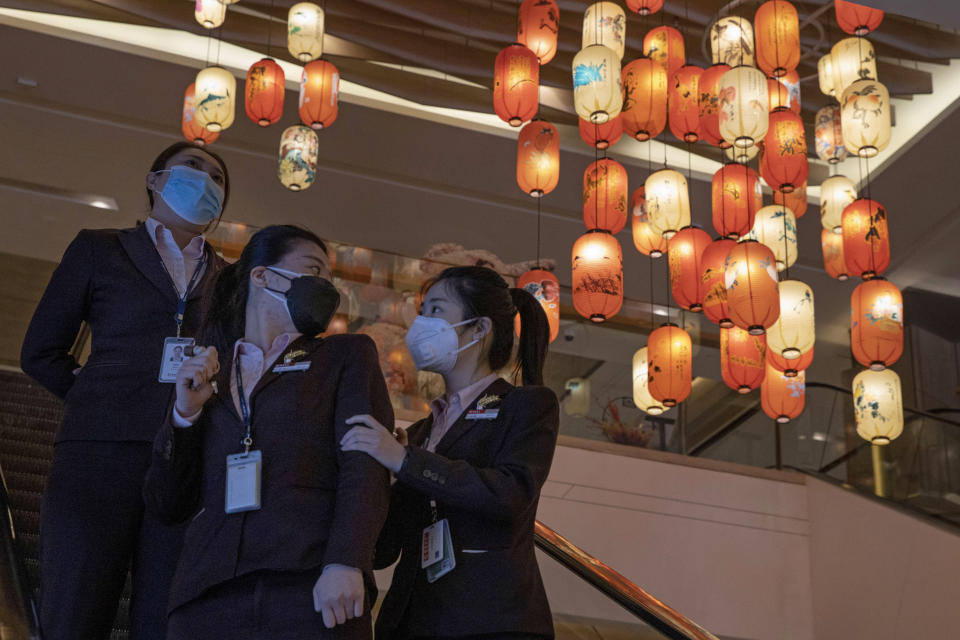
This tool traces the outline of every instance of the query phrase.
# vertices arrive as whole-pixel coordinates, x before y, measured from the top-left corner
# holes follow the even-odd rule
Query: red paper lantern
[[[547,317],[550,333],[549,342],[554,341],[558,335],[559,327],[559,280],[552,272],[540,269],[533,269],[522,274],[517,281],[517,287],[525,290],[535,297],[540,303]],[[519,314],[516,319],[516,325],[517,335],[521,332]]]
[[[814,357],[814,347],[812,346],[806,351],[802,352],[798,358],[792,359],[787,359],[781,354],[777,353],[772,349],[767,349],[766,354],[766,360],[769,365],[787,377],[796,377],[799,373],[809,368],[813,361]]]
[[[785,193],[775,190],[773,193],[774,204],[778,204],[790,209],[794,214],[795,218],[799,219],[805,214],[808,205],[807,198],[807,182],[805,181],[790,193]]]
[[[741,394],[745,394],[759,387],[763,382],[766,370],[765,363],[766,344],[764,335],[755,336],[737,327],[721,328],[720,336],[721,366],[721,376],[726,385]]]
[[[495,62],[493,99],[495,112],[501,119],[516,127],[533,118],[538,110],[539,76],[540,65],[536,54],[522,44],[514,43],[499,51]]]
[[[686,63],[685,49],[683,36],[677,29],[667,26],[660,26],[652,29],[644,36],[643,45],[644,56],[648,57],[665,68],[669,79]]]
[[[628,195],[628,187],[627,172],[621,164],[608,158],[604,158],[589,165],[584,173],[583,184],[583,221],[588,230],[600,229],[615,234],[622,230],[626,224]]]
[[[261,126],[265,127],[278,121],[282,117],[285,91],[285,80],[282,68],[273,59],[265,58],[251,65],[248,71],[245,86],[245,108],[246,114],[251,121]]]
[[[620,245],[616,238],[608,232],[595,230],[582,235],[574,244],[572,252],[572,296],[575,308],[578,313],[594,322],[602,322],[616,314],[622,305],[623,293],[623,282],[622,253]]]
[[[768,362],[761,390],[761,406],[767,416],[779,423],[786,423],[798,417],[803,411],[805,400],[805,376],[803,371],[799,372],[797,376],[788,377],[775,369]]]
[[[688,332],[673,324],[666,324],[651,332],[648,339],[648,389],[652,397],[668,407],[674,406],[686,399],[690,394],[692,382],[692,343]]]
[[[725,267],[725,281],[730,318],[736,326],[749,331],[753,336],[762,334],[779,319],[780,305],[775,256],[772,251],[761,243],[751,240],[747,240],[739,243],[731,249]]]
[[[802,118],[790,111],[783,108],[770,114],[769,128],[764,140],[763,157],[761,164],[761,175],[772,188],[789,194],[807,180],[809,169],[806,142]]]
[[[652,14],[660,10],[663,4],[663,0],[626,0],[626,4],[629,10],[636,12],[639,15],[644,16]]]
[[[219,136],[219,132],[214,132],[209,130],[204,126],[198,124],[195,118],[195,83],[191,83],[185,91],[182,113],[181,129],[183,135],[186,140],[199,146],[213,143]]]
[[[699,80],[704,70],[693,65],[684,65],[673,76],[668,94],[669,122],[671,133],[680,140],[689,143],[698,142],[700,135],[699,112]]]
[[[732,250],[736,246],[736,242],[728,238],[719,238],[714,240],[705,248],[701,261],[700,296],[703,306],[704,315],[711,321],[723,328],[729,328],[735,326],[730,318],[727,300],[727,292],[725,282],[725,267],[727,258]]]
[[[801,55],[799,33],[799,21],[797,12],[793,5],[785,0],[770,0],[759,7],[756,13],[754,25],[757,66],[768,76],[779,77],[796,69]]]
[[[627,134],[642,142],[658,135],[665,127],[667,118],[668,82],[666,67],[645,56],[629,63],[622,69],[623,104],[621,112],[622,125]]]
[[[865,281],[881,274],[889,266],[890,256],[889,235],[886,210],[880,203],[866,198],[856,200],[845,208],[842,215],[843,252],[848,274],[855,276],[861,276]]]
[[[843,251],[843,236],[830,230],[822,229],[821,236],[822,251],[825,270],[830,277],[843,281],[848,279],[847,269]]]
[[[678,231],[669,241],[668,262],[672,295],[679,306],[693,312],[701,311],[703,306],[701,297],[700,282],[703,274],[702,259],[704,251],[711,242],[710,235],[698,227],[688,226]]]
[[[650,226],[646,211],[645,188],[641,186],[633,192],[631,198],[632,226],[633,238],[635,246],[640,252],[652,258],[659,258],[668,250],[668,240],[659,233],[654,232]]]
[[[620,140],[623,132],[622,112],[616,117],[608,119],[606,123],[600,124],[592,123],[582,118],[578,118],[579,122],[579,130],[581,138],[589,145],[601,150],[606,149],[615,144]]]
[[[883,11],[844,0],[835,0],[835,8],[837,23],[844,32],[857,36],[864,36],[877,28],[882,22],[884,15]]]
[[[744,164],[730,163],[722,166],[714,175],[712,181],[712,219],[715,230],[722,236],[737,239],[748,234],[753,226],[756,213],[762,206],[762,191],[758,174]]]
[[[302,123],[317,130],[329,127],[336,119],[338,112],[339,72],[334,65],[324,60],[313,60],[304,66],[301,81],[299,104],[299,113]]]
[[[728,149],[731,145],[723,139],[719,129],[719,84],[721,77],[732,68],[725,64],[715,64],[705,69],[699,80],[699,111],[700,137],[712,145]]]
[[[524,0],[520,7],[518,17],[518,30],[517,41],[528,48],[538,57],[540,66],[550,62],[556,54],[559,28],[559,9],[555,0]]]
[[[852,294],[851,303],[851,344],[853,355],[861,365],[866,366],[873,370],[881,370],[895,363],[902,356],[904,335],[903,306],[902,294],[896,286],[882,278],[875,278],[858,285]]]
[[[768,78],[768,96],[769,110],[772,112],[779,108],[785,108],[790,110],[799,116],[801,112],[800,91],[799,75],[795,69],[778,78]]]
[[[540,197],[553,191],[557,187],[559,176],[559,136],[555,126],[545,120],[535,119],[521,129],[518,139],[517,164],[517,181],[522,191],[534,197]]]

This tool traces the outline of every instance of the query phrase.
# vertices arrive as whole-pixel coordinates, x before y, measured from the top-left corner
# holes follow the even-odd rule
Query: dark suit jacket
[[[498,378],[477,399],[492,394],[501,397],[497,418],[486,420],[468,420],[465,413],[450,428],[432,454],[422,447],[428,438],[432,416],[411,425],[407,457],[393,487],[388,521],[378,542],[376,564],[378,568],[388,566],[401,556],[377,621],[377,638],[402,638],[421,636],[452,636],[520,632],[553,637],[553,623],[534,552],[534,524],[541,487],[549,473],[558,433],[558,400],[548,388],[536,386],[515,387]],[[420,564],[421,531],[431,523],[430,498],[437,500],[439,518],[448,518],[457,568],[430,585]],[[484,553],[464,553],[465,549]]]
[[[64,415],[56,440],[153,441],[174,392],[174,385],[158,382],[164,339],[176,335],[177,293],[144,224],[135,228],[120,230],[82,230],[70,244],[49,283],[28,328],[21,351],[21,369],[64,401]],[[207,245],[207,269],[189,297],[181,334],[193,337],[200,324],[205,300],[210,297],[217,273],[225,264]],[[77,376],[72,373],[80,364],[69,354],[84,320],[92,330],[91,355]]]
[[[174,522],[192,516],[169,600],[170,611],[200,596],[208,588],[256,570],[302,571],[335,563],[371,571],[376,539],[388,512],[389,472],[363,452],[343,452],[338,443],[350,428],[344,421],[355,414],[371,414],[389,429],[393,428],[393,413],[374,342],[364,335],[337,335],[322,339],[300,337],[286,351],[302,350],[308,352],[296,361],[311,362],[310,369],[277,374],[271,364],[252,392],[250,406],[252,415],[254,448],[262,451],[261,509],[249,512],[229,514],[224,513],[226,456],[241,452],[245,428],[229,393],[231,354],[222,354],[217,394],[208,401],[197,423],[187,429],[172,426],[172,409],[156,438],[153,461],[143,490],[147,508]]]

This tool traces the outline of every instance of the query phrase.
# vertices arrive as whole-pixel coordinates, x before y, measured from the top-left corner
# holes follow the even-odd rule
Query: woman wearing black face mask
[[[237,263],[224,268],[217,282],[204,335],[207,345],[181,366],[176,383],[176,400],[158,436],[144,494],[149,509],[172,521],[190,519],[180,563],[170,592],[168,637],[172,640],[217,640],[230,637],[293,640],[304,638],[370,638],[369,608],[375,587],[371,573],[375,540],[387,513],[388,473],[365,454],[342,452],[336,444],[350,428],[345,420],[356,413],[374,414],[391,426],[393,415],[374,343],[366,336],[347,334],[318,339],[339,305],[339,296],[330,281],[330,265],[323,242],[310,232],[292,226],[271,226],[254,234]]]
[[[151,445],[173,394],[173,384],[160,381],[162,371],[180,363],[175,350],[195,334],[217,273],[224,264],[205,241],[203,233],[220,218],[229,196],[229,178],[223,159],[208,150],[181,141],[158,154],[145,178],[151,213],[144,224],[128,229],[82,230],[67,249],[38,306],[25,337],[21,354],[21,369],[64,401],[64,417],[59,428],[41,513],[41,572],[40,621],[45,640],[108,639],[128,570],[132,567],[131,635],[134,640],[165,638],[166,597],[182,538],[182,527],[171,528],[144,514],[142,482],[151,458]],[[84,321],[92,331],[90,356],[82,367],[70,352]]]

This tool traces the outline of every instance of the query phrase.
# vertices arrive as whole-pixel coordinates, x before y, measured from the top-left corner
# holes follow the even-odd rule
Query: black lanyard
[[[242,371],[239,355],[234,359],[234,367],[236,379],[236,386],[241,415],[246,428],[246,432],[242,442],[245,448],[244,455],[248,454],[253,443],[252,436],[252,420],[243,388]]]
[[[177,326],[177,337],[181,337],[181,331],[186,309],[187,301],[206,265],[208,256],[205,247],[202,256],[191,277],[182,296],[178,297],[178,301],[176,313],[174,318]],[[177,291],[176,283],[166,266],[161,257],[161,263],[175,291]]]

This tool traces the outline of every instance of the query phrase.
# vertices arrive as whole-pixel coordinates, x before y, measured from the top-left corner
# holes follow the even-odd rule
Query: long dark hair
[[[230,180],[228,170],[225,162],[218,154],[207,148],[187,141],[179,141],[169,146],[159,153],[153,162],[149,170],[150,173],[163,170],[167,168],[167,162],[174,156],[181,151],[187,149],[195,149],[202,152],[219,164],[223,172],[224,178],[223,191],[224,189],[224,199],[222,205],[221,213],[226,210],[226,206],[229,199],[230,189]],[[154,204],[155,195],[151,189],[147,187],[146,192],[151,210]]]
[[[326,254],[327,248],[323,241],[311,231],[292,225],[270,225],[256,232],[249,240],[237,261],[221,270],[217,277],[208,312],[201,333],[205,342],[214,346],[222,353],[232,351],[233,345],[245,333],[245,314],[249,291],[249,278],[251,270],[258,266],[268,266],[276,264],[291,250],[294,242],[305,241],[317,244]]]
[[[519,312],[521,329],[514,375],[521,373],[523,385],[541,385],[543,380],[542,374],[549,340],[549,325],[545,314],[539,302],[528,292],[522,289],[510,288],[501,276],[492,269],[478,266],[460,266],[448,268],[424,285],[425,290],[440,282],[447,282],[451,290],[459,299],[464,309],[464,319],[470,318],[489,317],[492,323],[492,340],[488,357],[489,366],[495,372],[509,364],[513,352],[515,315]]]

